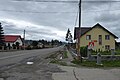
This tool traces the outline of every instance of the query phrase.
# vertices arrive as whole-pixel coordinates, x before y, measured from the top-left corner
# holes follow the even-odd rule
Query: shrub
[[[87,47],[81,47],[80,50],[81,56],[86,57],[87,57]]]
[[[27,50],[31,50],[32,49],[30,45],[26,47]]]

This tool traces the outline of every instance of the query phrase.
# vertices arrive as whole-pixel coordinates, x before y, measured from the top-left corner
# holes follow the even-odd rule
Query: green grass
[[[102,51],[98,53],[101,53],[101,55],[111,55],[111,51]],[[120,55],[120,50],[118,49],[119,50],[115,50],[115,55]],[[92,51],[92,55],[97,55],[98,52]]]
[[[109,52],[98,52],[102,55],[111,55],[111,53]],[[97,55],[97,53],[93,52],[92,55]]]
[[[114,61],[103,61],[104,68],[105,67],[120,67],[120,61],[116,60]]]
[[[58,64],[63,66],[67,66],[67,63],[60,60],[54,59],[49,62],[51,63]]]
[[[68,55],[66,54],[68,54],[66,50],[65,52],[64,50],[63,55],[64,58],[68,58]]]
[[[116,50],[116,55],[120,55],[120,50]]]
[[[76,60],[75,60],[71,62],[73,63],[81,66],[88,67],[93,67],[97,68],[104,67],[120,67],[120,61],[102,61],[102,64],[104,65],[98,65],[97,66],[96,61],[83,61],[81,64],[80,61]]]
[[[111,53],[109,52],[100,52],[102,56],[103,55],[111,55]],[[120,52],[116,51],[115,54],[116,55],[120,55]],[[93,52],[92,55],[97,55],[97,53]]]

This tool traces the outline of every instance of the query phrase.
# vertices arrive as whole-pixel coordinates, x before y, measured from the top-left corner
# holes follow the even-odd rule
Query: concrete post
[[[10,50],[8,46],[7,45],[7,50]]]
[[[113,49],[111,49],[111,60],[113,60],[115,55],[115,50]]]
[[[4,50],[4,46],[2,46],[2,50]]]
[[[115,54],[115,50],[113,49],[111,49],[111,56],[114,56]]]
[[[87,54],[88,60],[92,61],[91,60],[91,51],[93,50],[89,49],[87,50]]]
[[[101,54],[99,52],[97,55],[97,63],[98,65],[102,65],[101,60]]]

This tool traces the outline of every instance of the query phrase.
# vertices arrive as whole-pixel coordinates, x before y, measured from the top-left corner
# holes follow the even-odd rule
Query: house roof
[[[93,29],[94,28],[99,27],[103,29],[104,30],[109,33],[116,38],[118,38],[118,37],[109,31],[98,23],[92,27],[82,27],[80,28],[81,34],[80,35],[82,36]],[[80,27],[75,27],[74,32],[74,41],[76,39],[79,31],[78,32],[79,28]]]
[[[4,35],[5,42],[14,42],[19,38],[21,38],[21,36],[19,35]]]
[[[82,35],[87,32],[87,31],[91,29],[91,27],[81,27],[81,28],[80,32],[81,30],[81,35]],[[79,28],[80,27],[75,27],[74,32],[74,39],[76,39],[79,31],[78,32]]]

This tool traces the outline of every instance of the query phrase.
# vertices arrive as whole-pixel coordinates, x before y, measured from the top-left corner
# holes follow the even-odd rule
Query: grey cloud
[[[100,23],[106,28],[114,34],[119,37],[120,37],[120,23],[119,25],[120,19],[118,18],[120,18],[119,14],[109,13],[102,13],[104,14],[100,14],[100,16],[95,17],[95,21],[99,22]]]
[[[43,35],[46,36],[44,35],[51,36],[51,35],[56,36],[57,34],[52,32],[48,29],[45,29],[37,28],[33,26],[28,26],[30,27],[26,28],[26,34],[35,36],[36,38],[36,35],[39,36]],[[0,22],[2,23],[4,30],[5,34],[23,34],[23,30],[25,30],[21,27],[22,28],[18,27],[17,28],[17,24],[16,26],[15,24],[3,21]]]
[[[88,0],[90,1],[96,1],[94,2],[84,2],[82,3],[82,7],[83,11],[87,12],[88,11],[95,11],[106,10],[110,10],[114,7],[113,11],[115,9],[115,5],[118,9],[119,7],[119,2],[113,2],[114,1],[115,1],[117,0]],[[111,1],[112,1],[112,2],[109,2]],[[100,2],[97,2],[98,1]],[[103,2],[102,3],[102,1],[103,1]],[[106,1],[108,2],[105,2]],[[117,5],[116,6],[116,4],[117,4]],[[86,0],[86,1],[87,1],[87,0]]]
[[[0,10],[5,10],[3,9],[10,10],[14,10],[12,11],[0,11],[0,18],[6,18],[16,20],[21,20],[29,22],[37,25],[48,26],[50,27],[44,27],[46,28],[42,29],[39,27],[37,28],[33,26],[30,26],[30,28],[26,30],[31,35],[33,35],[33,39],[34,38],[38,36],[39,36],[39,38],[51,38],[48,36],[56,36],[57,34],[53,32],[50,31],[54,28],[55,28],[58,30],[63,31],[67,31],[68,28],[70,28],[72,32],[73,27],[76,26],[75,23],[77,13],[59,13],[62,12],[77,12],[78,10],[78,3],[71,4],[59,3],[46,3],[28,2],[14,2],[11,0],[0,0]],[[120,5],[120,3],[104,3],[100,2],[102,3],[82,3],[82,25],[87,26],[91,26],[99,22],[108,29],[119,36],[119,26],[120,19],[119,21],[120,15],[119,17],[120,11],[116,11],[114,12],[108,11],[111,10],[119,9]],[[23,29],[14,24],[10,23],[8,23],[4,22],[5,26],[5,30],[7,33],[11,33],[15,32],[16,33],[20,33],[20,35],[23,31]],[[57,13],[38,13],[40,12],[59,12]],[[105,10],[109,10],[107,11],[103,11]],[[22,11],[21,12],[17,12],[18,11]],[[77,1],[79,0],[74,0]],[[15,12],[13,11],[17,11]],[[99,12],[96,12],[97,11]],[[37,13],[34,13],[35,12]],[[113,28],[114,27],[116,28]]]
[[[53,33],[49,31],[43,30],[39,29],[41,30],[27,30],[27,33],[39,34],[40,35],[54,35],[54,36],[58,34],[54,33]]]
[[[1,22],[4,30],[5,35],[6,34],[19,34],[23,33],[23,29],[17,28],[17,26],[11,23],[3,22],[4,21]]]
[[[115,29],[117,30],[112,30],[112,31],[116,36],[120,38],[120,28]]]
[[[57,13],[27,13],[11,12],[7,12],[8,14],[6,15],[13,16],[12,18],[17,19],[28,21],[32,22],[36,24],[47,26],[55,27],[61,29],[59,30],[64,30],[68,27],[72,27],[70,26],[66,25],[69,24],[71,24],[71,22],[73,27],[74,22],[73,24],[74,20],[75,22],[74,18],[76,17],[76,13],[58,13],[61,12],[77,12],[78,9],[75,8],[79,6],[75,5],[72,5],[72,6],[69,4],[65,4],[61,3],[63,4],[55,3],[43,3],[27,2],[13,2],[9,3],[6,3],[5,5],[12,8],[10,8],[11,9],[17,11],[28,11],[37,12],[35,11],[40,12],[59,12]],[[9,8],[5,8],[5,9],[9,9]],[[1,6],[5,7],[2,5],[1,5]]]
[[[95,20],[96,21],[104,22],[111,23],[112,21],[112,23],[120,20],[119,17],[120,19],[120,14],[111,13],[107,12],[108,13],[103,13],[96,17]]]

